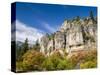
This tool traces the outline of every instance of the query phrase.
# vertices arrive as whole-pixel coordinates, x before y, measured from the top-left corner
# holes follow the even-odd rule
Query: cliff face
[[[96,19],[87,18],[83,20],[84,19],[77,19],[76,17],[76,19],[68,21],[69,20],[65,20],[61,26],[59,30],[59,31],[56,32],[51,35],[47,36],[46,35],[41,38],[40,45],[41,49],[40,51],[44,53],[51,53],[53,51],[60,50],[64,50],[69,53],[72,51],[84,50],[88,50],[90,48],[96,48],[97,38],[97,23]]]

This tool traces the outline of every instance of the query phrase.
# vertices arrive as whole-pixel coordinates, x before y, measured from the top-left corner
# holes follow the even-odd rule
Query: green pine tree
[[[29,48],[28,43],[28,39],[26,38],[24,43],[23,44],[23,48],[24,54]]]
[[[92,11],[90,11],[90,17],[94,22],[94,16]]]
[[[41,50],[40,49],[40,47],[39,40],[37,40],[35,44],[34,46],[33,44],[33,49],[37,51]]]
[[[80,19],[80,17],[78,15],[76,18],[76,21],[79,21]]]

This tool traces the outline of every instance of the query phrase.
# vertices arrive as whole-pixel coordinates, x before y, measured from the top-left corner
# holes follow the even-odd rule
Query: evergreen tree
[[[64,49],[66,49],[66,36],[67,30],[65,30],[64,33]]]
[[[25,42],[23,44],[23,48],[24,54],[29,48],[28,43],[28,39],[26,38]]]
[[[39,39],[38,41],[37,39],[36,44],[37,49],[40,49]]]
[[[34,46],[33,44],[33,49],[37,51],[41,50],[40,49],[40,47],[39,40],[37,40],[35,44]]]
[[[76,21],[79,21],[80,19],[80,17],[78,15],[76,18]]]
[[[25,41],[22,45],[18,46],[20,45],[16,44],[16,59],[17,61],[21,61],[22,59],[22,55],[23,57],[24,53],[28,52],[26,51],[29,50],[28,41],[27,37]]]
[[[94,18],[93,13],[94,12],[90,11],[90,17],[94,22]]]
[[[53,50],[55,50],[55,32],[52,36],[53,40]]]

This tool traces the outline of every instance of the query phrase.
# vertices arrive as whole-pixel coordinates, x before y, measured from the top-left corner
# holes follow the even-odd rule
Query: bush
[[[58,70],[56,69],[58,64],[61,59],[63,59],[63,58],[59,53],[55,53],[53,54],[45,59],[45,60],[42,65],[42,68],[44,68],[44,70]]]
[[[67,59],[59,61],[58,66],[57,64],[57,69],[60,70],[73,69],[74,68],[73,64],[68,60]]]
[[[19,71],[23,71],[23,62],[16,62],[16,71],[18,72]]]
[[[70,58],[71,61],[73,66],[77,66],[75,65],[80,64],[80,68],[91,68],[96,66],[97,65],[96,61],[97,63],[97,51],[95,50],[90,50],[86,51],[81,51],[77,53],[72,55]]]
[[[31,51],[26,52],[23,57],[23,69],[27,71],[28,70],[41,70],[41,65],[45,59],[45,56],[41,53],[33,50],[29,50]]]
[[[93,68],[97,67],[97,51],[95,50],[90,50],[92,51],[88,51],[86,57],[85,55],[84,63],[83,61],[80,65],[80,68]]]
[[[96,50],[92,50],[88,52],[85,58],[85,61],[90,61],[97,60],[97,51]]]
[[[81,63],[80,66],[81,69],[89,68],[93,68],[97,67],[97,62],[95,61],[88,61],[84,63]]]
[[[46,58],[44,62],[43,61],[42,66],[43,70],[54,70],[55,69],[54,66],[53,62],[49,59],[51,58]]]
[[[46,59],[43,63],[42,66],[43,69],[44,67],[44,70],[61,70],[70,69],[74,68],[71,62],[71,61],[68,60],[64,57],[59,54],[59,52],[57,52],[47,58]]]

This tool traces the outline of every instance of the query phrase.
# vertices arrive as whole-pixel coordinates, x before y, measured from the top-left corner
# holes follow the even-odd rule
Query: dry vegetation
[[[73,52],[70,58],[67,59],[67,56],[69,55],[63,56],[58,53],[60,52],[56,52],[50,56],[47,57],[43,54],[37,51],[31,50],[30,50],[26,52],[22,57],[23,60],[19,61],[18,60],[16,64],[17,70],[18,71],[43,71],[50,70],[48,71],[57,70],[64,70],[75,69],[75,68],[77,65],[78,63],[79,65],[78,67],[82,69],[87,68],[93,68],[97,67],[97,51],[95,50],[81,51],[77,52]]]

